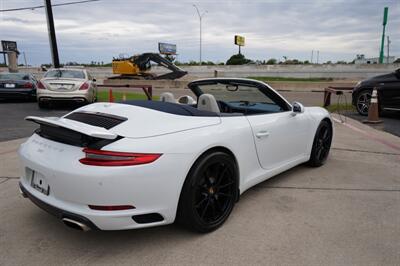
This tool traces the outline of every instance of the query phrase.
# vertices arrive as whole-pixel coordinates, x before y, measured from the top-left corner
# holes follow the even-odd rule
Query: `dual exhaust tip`
[[[67,226],[74,229],[86,232],[91,230],[91,228],[85,224],[75,220],[68,218],[62,218],[62,222]]]

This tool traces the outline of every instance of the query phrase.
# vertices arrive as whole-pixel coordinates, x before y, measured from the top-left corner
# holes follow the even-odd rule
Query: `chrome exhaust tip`
[[[63,223],[67,226],[74,229],[86,232],[91,230],[91,228],[85,224],[82,223],[68,218],[62,218]]]

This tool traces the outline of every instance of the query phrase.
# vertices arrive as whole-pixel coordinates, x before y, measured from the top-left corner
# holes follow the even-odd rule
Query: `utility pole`
[[[317,64],[319,64],[319,50],[317,50]]]
[[[391,42],[389,36],[387,36],[387,64],[389,64],[389,58],[390,44]]]
[[[195,8],[197,12],[199,18],[200,24],[200,36],[199,41],[200,45],[199,50],[199,60],[200,60],[199,64],[202,65],[202,19],[205,14],[209,12],[207,10],[202,13],[201,14],[198,8],[194,3],[193,5]]]
[[[29,66],[27,65],[27,61],[25,52],[24,50],[23,54],[25,65],[25,67]]]
[[[381,42],[381,46],[379,59],[379,63],[383,64],[384,54],[384,49],[385,33],[385,29],[387,24],[388,12],[388,7],[385,7],[384,9],[383,26],[383,30]]]
[[[54,23],[51,1],[52,0],[44,0],[45,4],[46,15],[47,21],[49,38],[50,46],[51,50],[52,62],[54,68],[58,68],[60,67],[58,51],[56,37]]]
[[[312,50],[311,55],[311,65],[313,62],[313,58],[314,50]]]

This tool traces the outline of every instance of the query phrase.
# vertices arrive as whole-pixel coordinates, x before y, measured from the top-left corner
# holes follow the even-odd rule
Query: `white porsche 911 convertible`
[[[132,101],[121,103],[95,103],[75,110],[60,118],[53,117],[43,118],[30,116],[25,119],[37,123],[39,127],[29,139],[20,146],[19,153],[24,169],[20,181],[20,188],[22,195],[31,199],[35,204],[61,219],[68,226],[82,230],[98,229],[103,230],[132,229],[169,224],[176,221],[196,231],[209,232],[219,227],[226,221],[241,193],[258,183],[302,163],[307,163],[312,166],[321,166],[327,159],[333,135],[333,124],[329,114],[325,109],[317,107],[304,107],[295,101],[292,105],[265,83],[247,79],[222,79],[217,78],[199,80],[189,83],[188,87],[196,97],[184,96],[176,100],[171,93],[164,93],[159,101]]]

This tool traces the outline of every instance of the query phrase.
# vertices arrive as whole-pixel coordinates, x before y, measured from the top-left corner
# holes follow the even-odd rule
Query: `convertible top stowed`
[[[120,103],[131,105],[142,107],[150,109],[168,113],[173,114],[187,116],[207,116],[205,117],[221,116],[214,112],[199,110],[197,108],[187,105],[182,104],[158,101],[138,100],[132,100],[123,102]]]

